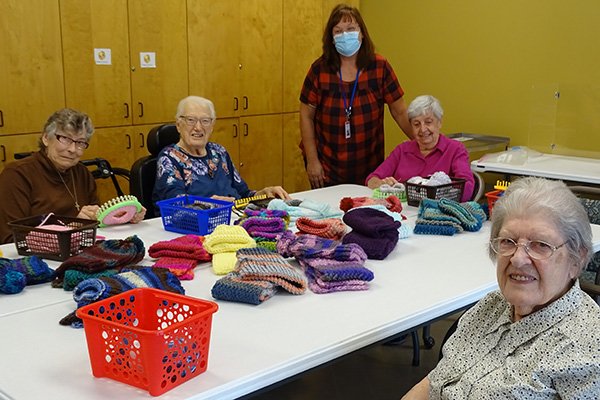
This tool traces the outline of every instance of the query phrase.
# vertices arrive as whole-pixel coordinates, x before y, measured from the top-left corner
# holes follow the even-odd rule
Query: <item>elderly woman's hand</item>
[[[98,205],[86,205],[82,207],[77,216],[77,218],[95,220],[97,220],[97,214],[100,208]]]
[[[393,177],[388,177],[381,179],[377,177],[373,177],[367,182],[367,186],[371,189],[375,189],[380,187],[381,185],[386,184],[390,186],[393,186],[399,182]]]
[[[147,210],[143,207],[142,206],[142,210],[136,213],[130,221],[130,223],[135,224],[136,224],[142,221],[144,218]]]
[[[273,186],[271,187],[266,187],[263,189],[256,192],[256,195],[260,195],[264,194],[268,197],[273,198],[278,198],[286,200],[292,199],[291,198],[287,192],[280,186]]]

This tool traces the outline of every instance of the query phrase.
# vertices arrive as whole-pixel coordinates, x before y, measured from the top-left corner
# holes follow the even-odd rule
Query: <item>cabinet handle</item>
[[[244,131],[243,135],[246,136],[248,136],[248,130],[249,132],[248,125],[247,123],[244,123]]]
[[[140,115],[139,113],[138,117],[143,117],[144,113],[144,107],[142,102],[138,102],[138,104],[140,107]]]
[[[238,126],[237,124],[233,124],[233,138],[237,138],[238,136]]]
[[[242,109],[247,110],[248,108],[248,98],[247,96],[243,96],[244,102],[244,108]]]
[[[4,145],[0,145],[0,146],[2,149],[2,162],[5,162],[6,160],[6,147]]]
[[[239,102],[237,97],[234,97],[234,111],[237,111],[239,107]]]
[[[129,107],[128,103],[124,103],[125,109],[125,115],[124,117],[125,119],[129,118]]]
[[[131,149],[131,136],[128,134],[124,135],[126,136],[128,141],[128,145],[127,145],[126,149]]]
[[[2,110],[0,110],[0,127],[3,127],[4,125],[3,114]]]
[[[144,142],[145,140],[144,134],[140,132],[139,134],[141,139],[141,141],[140,148],[144,148],[145,144]]]

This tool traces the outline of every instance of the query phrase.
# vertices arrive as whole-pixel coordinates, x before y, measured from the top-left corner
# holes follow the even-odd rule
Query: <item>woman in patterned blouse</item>
[[[403,399],[591,399],[600,399],[600,307],[579,287],[578,276],[592,255],[592,235],[587,215],[581,204],[564,183],[537,178],[523,178],[511,184],[503,197],[494,204],[489,250],[491,258],[496,262],[497,278],[500,290],[489,294],[460,318],[457,329],[443,347],[443,358],[432,372],[411,390]]]
[[[179,142],[162,149],[158,157],[157,166],[157,176],[153,194],[153,202],[187,194],[230,201],[245,197],[264,194],[268,197],[289,199],[288,193],[280,186],[267,187],[257,191],[250,190],[245,181],[241,178],[228,153],[224,147],[209,140],[215,124],[216,116],[213,103],[209,100],[198,96],[189,96],[180,101],[176,115],[176,126],[180,136]]]

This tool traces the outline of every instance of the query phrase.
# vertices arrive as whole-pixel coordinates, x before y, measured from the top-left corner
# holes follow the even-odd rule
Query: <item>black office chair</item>
[[[156,178],[157,161],[157,157],[160,151],[165,147],[179,141],[179,134],[174,124],[166,124],[154,127],[148,132],[146,144],[150,154],[135,161],[131,168],[130,175],[130,194],[135,195],[140,202],[146,209],[145,219],[153,218],[158,216],[155,210],[155,205],[152,200],[152,195]]]

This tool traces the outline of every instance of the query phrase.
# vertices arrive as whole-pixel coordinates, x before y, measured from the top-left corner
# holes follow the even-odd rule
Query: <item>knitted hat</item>
[[[309,282],[309,288],[313,293],[322,294],[343,291],[350,291],[367,290],[369,287],[368,281],[364,280],[323,280],[322,276],[319,271],[307,265],[304,260],[298,260],[304,268]]]
[[[446,199],[437,200],[427,199],[422,199],[419,206],[419,212],[414,231],[414,233],[419,234],[451,235],[465,231],[478,231],[481,227],[486,218],[485,213],[476,202],[458,203],[454,201]]]
[[[99,272],[108,269],[120,269],[126,266],[135,264],[143,259],[145,254],[144,242],[135,235],[122,240],[114,239],[101,241],[90,247],[84,249],[82,253],[71,257],[62,263],[56,271],[56,278],[52,284],[55,287],[61,287],[65,270],[74,269],[88,273]]]
[[[256,243],[258,247],[266,249],[272,252],[277,252],[277,242],[276,240],[272,240],[261,238],[255,238]]]
[[[349,210],[343,217],[344,222],[354,230],[344,237],[343,242],[344,244],[354,243],[358,244],[365,252],[370,259],[384,259],[394,250],[399,238],[398,229],[402,224],[385,213],[371,208],[366,207]]]
[[[22,273],[0,265],[0,293],[7,294],[15,294],[21,292],[24,288],[26,286],[27,282],[25,275]]]
[[[286,224],[284,220],[280,218],[249,217],[243,220],[240,224],[252,237],[260,237],[270,239],[274,239],[279,234],[283,232],[286,228]]]
[[[286,211],[289,215],[291,223],[295,223],[296,220],[301,217],[308,217],[312,219],[337,218],[342,216],[342,214],[339,209],[332,208],[329,204],[308,200],[302,200],[294,199],[285,201],[280,199],[273,199],[268,206],[268,210],[281,210]]]
[[[79,283],[73,290],[73,296],[78,308],[94,302],[99,301],[134,288],[140,288],[147,287],[159,289],[175,293],[184,294],[185,291],[177,277],[166,269],[133,266],[118,274],[112,276],[88,279]],[[60,321],[60,325],[69,325],[80,328],[81,326],[81,320],[72,312]]]
[[[287,291],[293,294],[301,294],[306,291],[307,281],[304,275],[299,271],[290,265],[281,255],[274,253],[262,248],[254,248],[250,249],[240,249],[237,253],[238,263],[236,271],[243,280],[251,280],[268,281],[280,286]]]
[[[0,258],[0,268],[6,268],[21,273],[25,276],[27,285],[31,285],[49,282],[55,277],[55,271],[50,268],[43,260],[36,256],[29,256],[17,259]]]
[[[296,236],[293,240],[289,240],[289,235],[286,231],[279,240],[277,246],[278,253],[286,257],[293,256],[299,258],[323,258],[334,259],[342,261],[365,261],[368,257],[360,246],[353,244],[341,244],[337,241],[331,240],[308,234]]]
[[[402,210],[402,205],[400,200],[395,196],[389,196],[384,199],[376,199],[368,197],[345,197],[341,199],[340,204],[340,209],[345,212],[353,208],[367,205],[376,204],[382,204],[391,211],[400,213]]]
[[[211,261],[211,256],[205,249],[203,245],[204,237],[196,235],[186,235],[171,240],[158,242],[151,245],[148,251],[150,257],[155,258],[165,257],[191,259],[191,260],[204,261]]]
[[[94,278],[99,278],[99,277],[116,275],[119,271],[115,269],[109,269],[100,272],[94,273],[86,273],[81,271],[73,270],[67,270],[64,275],[63,282],[63,289],[66,291],[71,291],[81,282],[87,279]]]
[[[197,261],[193,259],[180,258],[172,257],[161,257],[154,263],[153,267],[158,268],[164,268],[168,270],[178,277],[181,280],[192,280],[194,277],[194,269],[197,265]]]
[[[306,258],[299,261],[304,268],[309,268],[314,270],[312,273],[324,281],[344,281],[351,280],[370,281],[374,279],[374,275],[372,271],[367,268],[361,263],[322,259],[316,259]]]
[[[234,252],[224,252],[224,253],[213,254],[212,264],[212,268],[213,272],[217,275],[224,275],[232,272],[235,268],[237,260],[236,253]]]
[[[307,217],[300,217],[296,222],[296,226],[299,232],[316,235],[322,237],[336,240],[340,240],[346,232],[346,227],[342,221],[338,218],[331,218],[320,220],[313,220]]]
[[[234,252],[242,248],[256,247],[256,243],[249,235],[243,227],[234,225],[227,225],[223,224],[217,226],[213,232],[205,237],[204,243],[204,247],[208,253],[213,254],[228,252]]]
[[[477,231],[481,228],[482,224],[485,219],[485,215],[483,212],[483,216],[474,214],[467,208],[455,201],[447,199],[443,199],[439,200],[439,209],[446,214],[456,217],[460,222],[461,225],[465,230],[473,232]],[[473,204],[478,204],[473,202],[469,207],[472,211],[474,208]]]
[[[242,279],[237,272],[231,272],[226,276],[218,280],[213,287],[211,291],[212,296],[216,299],[237,302],[247,303],[257,305],[272,297],[277,292],[277,286],[271,282],[267,281],[255,281]]]

